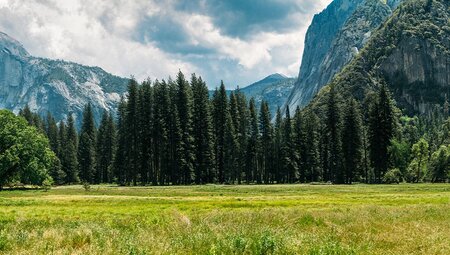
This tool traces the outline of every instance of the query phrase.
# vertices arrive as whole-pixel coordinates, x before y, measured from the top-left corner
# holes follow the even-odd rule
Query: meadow
[[[138,187],[92,186],[90,191],[85,191],[82,186],[61,186],[48,191],[38,190],[6,190],[0,192],[0,254],[450,254],[450,184],[401,184],[397,185],[354,185],[350,186],[310,185],[224,186],[213,185],[178,187]]]

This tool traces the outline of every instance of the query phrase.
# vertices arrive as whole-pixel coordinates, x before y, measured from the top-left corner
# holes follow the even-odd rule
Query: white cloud
[[[228,80],[229,84],[245,84],[275,72],[281,72],[290,76],[297,76],[306,28],[314,13],[324,8],[331,0],[315,1],[311,13],[299,13],[290,18],[300,26],[294,31],[282,33],[262,31],[244,39],[223,35],[207,14],[193,14],[173,9],[174,0],[166,1],[133,1],[117,0],[113,1],[87,0],[60,1],[56,0],[0,0],[0,30],[21,41],[32,55],[50,58],[63,59],[87,65],[99,66],[112,73],[123,76],[135,75],[139,80],[149,76],[153,78],[165,78],[176,73],[180,69],[187,73],[196,72],[207,77],[220,77]],[[189,36],[190,43],[215,50],[216,56],[206,58],[202,63],[194,63],[176,54],[167,52],[157,47],[156,43],[151,41],[141,42],[134,40],[133,35],[142,17],[157,15],[168,15],[179,23]],[[238,73],[234,73],[217,63],[207,61],[233,60],[239,64]],[[299,0],[296,5],[311,4],[310,0]],[[216,80],[210,82],[216,84]]]

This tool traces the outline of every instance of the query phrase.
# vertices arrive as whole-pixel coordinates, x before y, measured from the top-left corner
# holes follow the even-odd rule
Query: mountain
[[[334,78],[330,85],[335,85],[342,96],[353,96],[362,100],[382,84],[387,84],[392,92],[400,108],[407,114],[430,114],[434,111],[441,108],[449,94],[450,88],[450,0],[410,0],[402,3],[393,14],[373,35],[354,60],[339,74]],[[324,102],[328,90],[328,86],[321,90],[317,97],[313,100],[312,107],[317,106]]]
[[[249,100],[252,96],[255,100],[258,111],[262,101],[264,100],[269,103],[269,109],[273,118],[276,113],[277,108],[285,105],[287,99],[294,86],[296,79],[294,78],[289,78],[281,74],[276,73],[266,77],[261,80],[249,85],[239,89]],[[213,96],[214,91],[209,91],[210,96]],[[233,90],[227,90],[228,96]]]
[[[264,100],[269,103],[269,109],[272,115],[272,117],[275,116],[277,108],[281,107],[285,104],[288,97],[293,88],[296,79],[287,77],[283,75],[279,74],[273,74],[261,80],[248,86],[240,89],[248,98],[254,97],[259,111],[260,104]]]
[[[98,67],[90,67],[65,61],[40,58],[31,56],[20,43],[7,35],[0,32],[0,108],[5,108],[17,112],[28,104],[31,110],[43,115],[50,111],[57,120],[65,120],[71,112],[79,124],[81,120],[81,115],[83,108],[89,101],[92,105],[97,122],[104,110],[115,112],[117,104],[122,94],[126,92],[128,80],[110,74]]]
[[[315,16],[307,32],[303,57],[298,79],[293,90],[288,99],[288,103],[292,109],[298,106],[305,107],[322,87],[331,81],[334,76],[359,53],[373,33],[387,18],[391,16],[393,11],[401,0],[334,0],[326,9],[319,14]]]

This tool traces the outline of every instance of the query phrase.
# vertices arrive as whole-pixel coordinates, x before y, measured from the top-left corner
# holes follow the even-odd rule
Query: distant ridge
[[[10,109],[16,113],[27,105],[34,111],[44,116],[48,111],[58,120],[65,120],[69,114],[73,114],[79,125],[83,108],[88,102],[92,104],[95,118],[98,122],[103,111],[109,111],[115,113],[121,95],[126,92],[128,80],[108,73],[98,67],[90,67],[70,62],[33,57],[26,50],[21,43],[0,31],[0,108]]]
[[[258,110],[263,99],[269,103],[269,109],[273,118],[278,107],[285,105],[287,99],[292,89],[293,89],[296,78],[290,78],[282,74],[275,73],[266,77],[261,80],[244,87],[241,87],[240,90],[249,100],[251,97],[255,98],[256,105]],[[210,95],[211,97],[215,91],[210,91]],[[232,90],[228,90],[227,93],[230,94]]]

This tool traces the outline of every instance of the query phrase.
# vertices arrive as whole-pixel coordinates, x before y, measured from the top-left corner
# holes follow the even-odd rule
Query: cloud
[[[298,24],[291,19],[297,16],[301,16],[308,15],[312,12],[316,11],[319,2],[315,0],[265,0],[253,1],[231,0],[226,1],[216,0],[211,0],[207,1],[179,1],[176,5],[177,9],[190,12],[210,15],[215,26],[219,28],[222,33],[229,36],[243,38],[247,38],[262,30],[268,32],[285,32],[297,28]]]
[[[30,53],[37,56],[67,60],[89,65],[99,66],[112,73],[123,76],[135,75],[138,79],[153,78],[165,78],[176,73],[180,69],[186,73],[195,72],[205,78],[211,88],[217,86],[222,78],[231,87],[249,84],[274,72],[280,72],[294,77],[298,72],[306,29],[313,15],[325,7],[331,0],[272,0],[244,1],[194,0],[190,1],[174,0],[143,0],[129,1],[73,0],[69,1],[47,0],[0,0],[0,30],[21,41]]]

